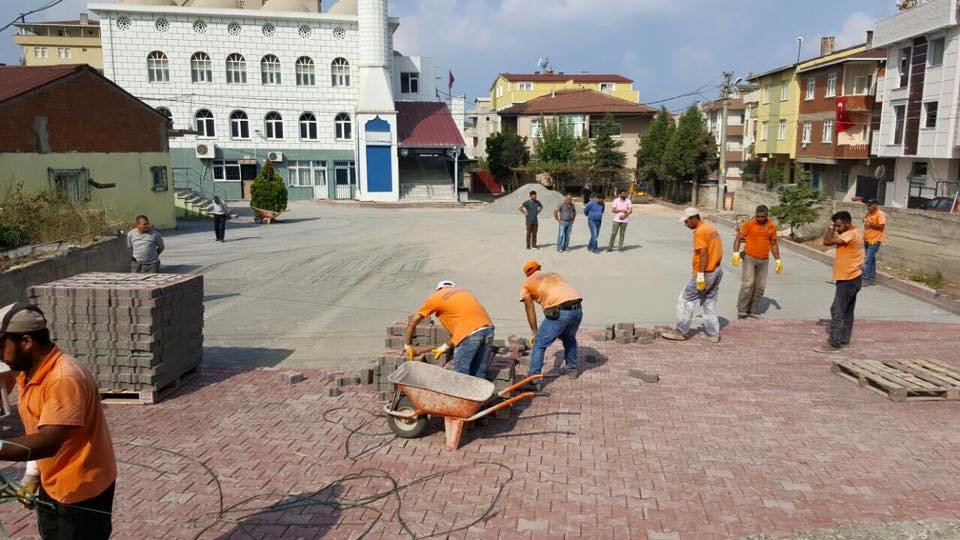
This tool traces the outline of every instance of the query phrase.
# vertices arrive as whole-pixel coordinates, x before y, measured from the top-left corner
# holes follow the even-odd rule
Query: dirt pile
[[[513,192],[507,195],[502,196],[495,202],[485,209],[485,211],[501,214],[509,214],[518,213],[518,208],[523,202],[529,198],[529,191],[537,191],[538,200],[543,204],[544,208],[543,215],[550,215],[553,211],[563,201],[564,197],[561,193],[552,190],[538,183],[529,183],[517,189]]]

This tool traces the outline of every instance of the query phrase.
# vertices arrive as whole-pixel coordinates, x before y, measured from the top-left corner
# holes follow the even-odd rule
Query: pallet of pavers
[[[960,400],[960,371],[957,367],[933,360],[845,360],[837,362],[832,366],[832,371],[865,387],[881,393],[894,401],[951,401]]]
[[[52,337],[63,350],[74,356],[94,374],[103,398],[116,401],[150,404],[157,402],[199,371],[203,347],[203,277],[199,275],[105,273],[88,273],[29,288],[30,301],[40,307],[47,316]]]

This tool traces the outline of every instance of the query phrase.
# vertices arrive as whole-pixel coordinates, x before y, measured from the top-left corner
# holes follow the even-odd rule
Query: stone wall
[[[130,252],[126,245],[125,238],[120,236],[102,238],[87,246],[72,250],[66,250],[48,258],[12,268],[0,274],[0,306],[15,302],[27,302],[26,290],[28,287],[62,279],[86,272],[128,272],[130,268]]]

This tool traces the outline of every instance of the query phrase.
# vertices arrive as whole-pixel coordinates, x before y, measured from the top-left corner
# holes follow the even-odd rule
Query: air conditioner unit
[[[268,152],[267,157],[268,160],[274,162],[282,162],[283,160],[283,156],[282,152],[272,151],[273,152]]]
[[[215,145],[211,143],[197,143],[195,147],[195,154],[197,158],[202,159],[211,159],[215,158]]]

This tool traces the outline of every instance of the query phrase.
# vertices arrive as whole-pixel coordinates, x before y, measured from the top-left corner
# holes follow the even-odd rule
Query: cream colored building
[[[41,66],[86,64],[102,71],[103,63],[99,21],[89,19],[86,13],[81,13],[78,20],[16,23],[18,31],[14,38],[14,42],[21,47],[24,66]]]
[[[571,74],[550,71],[528,74],[500,73],[491,86],[490,105],[494,111],[499,111],[541,97],[568,90],[590,90],[633,103],[639,103],[639,92],[634,89],[632,80],[622,76],[613,74],[591,74],[587,73]]]

